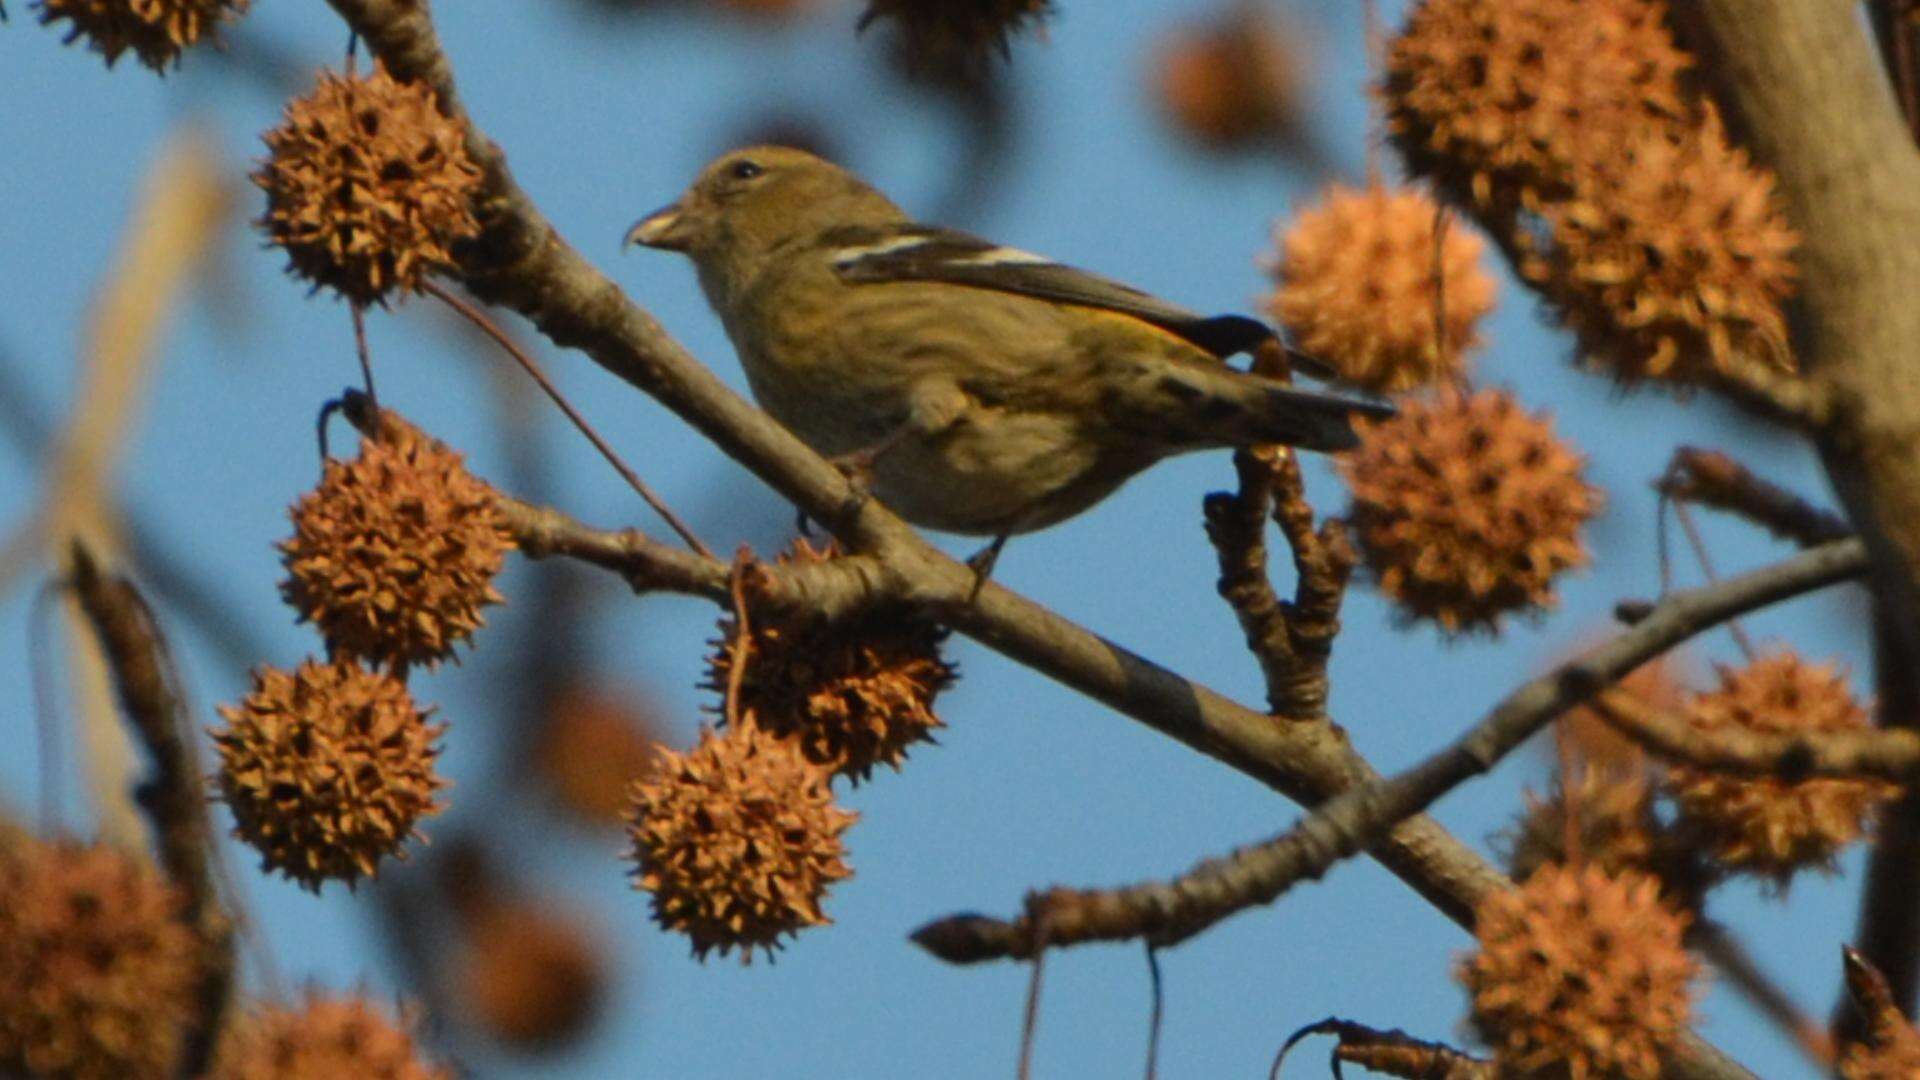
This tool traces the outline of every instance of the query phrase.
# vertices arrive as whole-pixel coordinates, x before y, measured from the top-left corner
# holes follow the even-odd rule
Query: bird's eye
[[[729,174],[734,180],[745,181],[754,179],[763,175],[765,171],[763,167],[750,160],[744,160],[734,163],[729,170]]]

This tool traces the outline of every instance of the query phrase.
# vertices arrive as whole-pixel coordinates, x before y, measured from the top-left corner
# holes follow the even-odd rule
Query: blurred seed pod
[[[1430,178],[1463,204],[1504,219],[1523,206],[1541,206],[1563,197],[1589,163],[1607,158],[1638,131],[1687,125],[1696,106],[1681,81],[1693,59],[1676,47],[1663,20],[1665,5],[1657,0],[1421,0],[1410,7],[1404,30],[1389,42],[1381,90],[1390,136],[1414,174]]]
[[[455,940],[444,962],[448,965],[447,986],[466,1017],[493,1039],[525,1052],[552,1052],[566,1048],[588,1030],[603,1006],[608,979],[605,943],[598,941],[585,922],[552,896],[531,896],[501,877],[481,846],[471,837],[455,841],[436,861],[438,882],[454,917]]]
[[[1160,111],[1176,131],[1204,150],[1222,152],[1268,148],[1316,156],[1307,133],[1306,108],[1307,73],[1297,29],[1276,15],[1237,7],[1224,17],[1184,25],[1165,34],[1156,47],[1152,80]]]
[[[563,687],[549,701],[533,735],[531,758],[536,778],[558,805],[588,825],[623,823],[629,804],[629,785],[649,769],[658,750],[652,720],[638,691],[617,691],[608,687],[577,683]]]
[[[74,1080],[167,1080],[177,1071],[204,970],[204,945],[182,917],[184,899],[154,866],[106,846],[62,841],[46,842],[10,832],[0,843],[0,984],[9,990],[0,996],[0,1072],[10,1076],[65,1077]]]
[[[1649,766],[1649,756],[1641,745],[1619,731],[1589,705],[1582,704],[1565,712],[1553,727],[1556,751],[1561,743],[1572,761],[1579,767],[1615,776],[1643,774]],[[1678,709],[1685,697],[1684,672],[1688,666],[1680,650],[1663,653],[1638,667],[1616,683],[1619,688],[1651,706],[1664,710]]]
[[[1278,286],[1268,301],[1269,309],[1302,351],[1324,362],[1344,381],[1377,393],[1397,392],[1457,379],[1465,375],[1469,353],[1479,345],[1478,324],[1495,306],[1495,282],[1482,266],[1483,243],[1467,224],[1447,218],[1436,203],[1417,188],[1373,186],[1358,190],[1336,184],[1327,188],[1313,206],[1300,212],[1278,235],[1278,253],[1270,267]]]
[[[1566,196],[1540,208],[1551,242],[1521,266],[1522,274],[1552,297],[1561,321],[1577,335],[1582,358],[1626,384],[1650,378],[1692,383],[1752,366],[1788,373],[1794,371],[1783,304],[1794,291],[1798,272],[1791,258],[1800,238],[1787,223],[1775,194],[1772,173],[1752,166],[1744,152],[1730,145],[1716,116],[1709,109],[1698,124],[1673,131],[1652,130],[1635,135],[1613,156],[1595,162]]]
[[[1783,306],[1797,279],[1791,256],[1798,242],[1774,195],[1772,175],[1731,146],[1712,104],[1691,90],[1685,77],[1694,60],[1674,45],[1660,0],[1517,0],[1493,5],[1471,0],[1421,0],[1391,45],[1382,90],[1392,137],[1413,171],[1474,212],[1511,255],[1521,276],[1550,299],[1553,313],[1579,337],[1581,357],[1627,384],[1651,378],[1688,386],[1742,371],[1792,373]]]
[[[1526,792],[1526,807],[1513,826],[1495,839],[1510,877],[1524,882],[1546,865],[1595,865],[1614,877],[1631,871],[1651,876],[1661,883],[1663,901],[1678,910],[1696,914],[1716,877],[1700,860],[1697,847],[1662,823],[1655,813],[1653,782],[1644,772],[1628,772],[1577,765],[1570,777],[1555,775],[1553,787],[1545,798]]]
[[[453,1071],[426,1061],[415,1044],[410,1017],[397,1022],[363,996],[332,996],[310,991],[298,1007],[258,1004],[228,1025],[209,1080],[453,1080]]]
[[[66,45],[82,39],[111,66],[129,49],[143,65],[161,73],[178,64],[183,51],[203,41],[217,42],[221,25],[236,21],[247,12],[251,0],[35,0],[43,26],[67,19]]]
[[[869,0],[858,22],[860,30],[885,19],[897,31],[909,67],[932,69],[983,69],[991,51],[1007,54],[1011,36],[1039,27],[1053,11],[1052,0]]]

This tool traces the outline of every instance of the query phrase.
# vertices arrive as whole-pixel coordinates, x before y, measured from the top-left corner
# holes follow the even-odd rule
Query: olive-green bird
[[[753,394],[766,410],[821,454],[869,480],[871,491],[910,523],[951,532],[1004,537],[1053,525],[1090,507],[1161,458],[1194,450],[1277,443],[1327,452],[1356,445],[1350,417],[1391,415],[1386,406],[1311,392],[1231,369],[1220,360],[1273,337],[1266,325],[1242,316],[1205,317],[1106,278],[948,229],[920,225],[874,188],[843,169],[797,149],[754,147],[730,152],[707,166],[679,200],[634,224],[625,241],[686,253],[740,357]]]

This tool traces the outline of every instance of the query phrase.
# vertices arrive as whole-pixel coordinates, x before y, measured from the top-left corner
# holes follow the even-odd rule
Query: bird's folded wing
[[[1000,291],[1126,314],[1168,331],[1221,358],[1249,350],[1274,336],[1270,328],[1255,319],[1232,315],[1208,317],[1116,281],[1021,250],[1000,246],[958,231],[907,224],[883,228],[847,227],[823,238],[839,278],[850,283],[933,281]]]

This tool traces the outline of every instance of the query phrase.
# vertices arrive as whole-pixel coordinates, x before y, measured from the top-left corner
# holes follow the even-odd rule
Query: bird
[[[1049,527],[1085,511],[1161,459],[1190,451],[1267,444],[1337,452],[1357,445],[1353,419],[1391,416],[1386,404],[1309,390],[1229,367],[1224,359],[1277,339],[1264,322],[1236,315],[1208,317],[1108,278],[951,229],[921,224],[853,172],[796,148],[754,146],[727,152],[706,166],[678,200],[642,218],[626,232],[623,249],[638,245],[686,254],[741,361],[750,390],[762,408],[906,521],[933,530],[994,538],[981,554],[988,569],[1009,536]]]

